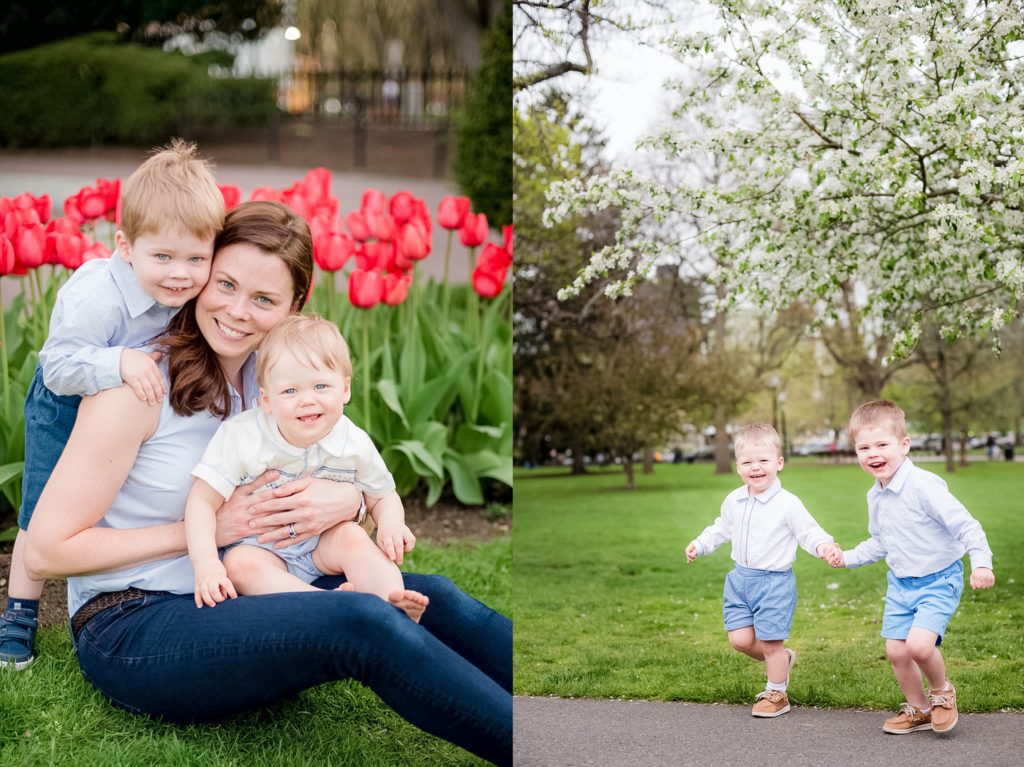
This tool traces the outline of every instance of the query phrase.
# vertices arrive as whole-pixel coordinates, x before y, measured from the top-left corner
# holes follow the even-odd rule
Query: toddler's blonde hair
[[[775,428],[769,424],[761,422],[756,422],[742,426],[734,435],[734,452],[742,445],[767,445],[773,447],[777,455],[781,454],[781,440]]]
[[[309,367],[339,371],[344,377],[352,378],[352,367],[348,346],[337,326],[317,315],[290,315],[276,325],[268,334],[259,347],[256,366],[257,381],[261,387],[265,386],[266,378],[269,371],[280,359],[286,349],[301,363]]]
[[[849,422],[849,430],[851,439],[856,440],[858,432],[864,428],[880,427],[885,428],[891,428],[897,437],[901,440],[907,436],[905,412],[895,403],[887,400],[876,400],[859,405],[851,415]]]

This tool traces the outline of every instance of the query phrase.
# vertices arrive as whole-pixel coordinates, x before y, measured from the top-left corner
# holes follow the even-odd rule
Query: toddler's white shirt
[[[709,554],[727,541],[732,541],[732,558],[738,565],[749,568],[776,571],[788,571],[795,561],[797,544],[817,558],[816,548],[822,544],[833,542],[833,538],[818,525],[798,497],[782,488],[780,481],[776,478],[772,485],[760,495],[750,496],[746,485],[730,493],[723,502],[719,517],[693,541],[700,557]]]

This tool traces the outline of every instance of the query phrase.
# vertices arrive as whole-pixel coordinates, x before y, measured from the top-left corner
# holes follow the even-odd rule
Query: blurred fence
[[[278,101],[286,116],[259,130],[207,129],[195,135],[201,146],[221,147],[221,156],[234,145],[248,144],[250,156],[254,145],[263,147],[262,158],[249,157],[249,161],[265,160],[297,165],[320,165],[438,177],[448,174],[450,163],[449,143],[454,113],[465,102],[469,73],[454,70],[393,73],[379,70],[305,71],[299,68],[279,78]]]

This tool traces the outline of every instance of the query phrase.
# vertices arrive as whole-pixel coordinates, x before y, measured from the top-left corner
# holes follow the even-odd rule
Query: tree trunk
[[[968,464],[968,458],[967,454],[968,448],[968,434],[966,430],[962,430],[960,437],[960,454],[959,465],[965,468]]]
[[[952,414],[951,409],[948,404],[948,397],[944,396],[940,396],[940,409],[942,421],[943,444],[945,459],[946,471],[950,473],[955,472],[952,420]]]
[[[714,445],[715,473],[719,475],[730,474],[732,470],[729,449],[729,441],[726,428],[727,424],[726,406],[718,405],[715,409],[714,421],[715,429]]]
[[[643,468],[642,470],[645,475],[654,474],[654,451],[650,448],[645,448],[643,452]]]
[[[636,488],[634,467],[631,456],[623,456],[623,465],[626,477],[626,488],[629,490],[635,490]]]
[[[584,462],[584,452],[582,448],[582,440],[578,437],[573,439],[571,447],[572,453],[572,458],[571,475],[581,475],[586,474],[586,468]]]

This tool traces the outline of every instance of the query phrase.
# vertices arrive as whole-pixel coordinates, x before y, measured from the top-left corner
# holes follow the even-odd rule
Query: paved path
[[[560,699],[516,697],[515,702],[514,764],[518,767],[568,767],[625,765],[629,767],[754,767],[765,764],[780,767],[909,767],[913,765],[977,765],[981,767],[1018,767],[1024,763],[1024,716],[1013,714],[961,714],[955,729],[941,736],[928,731],[899,736],[882,734],[880,727],[886,715],[878,711],[824,710],[794,706],[791,712],[775,719],[752,718],[746,706],[641,701]]]

